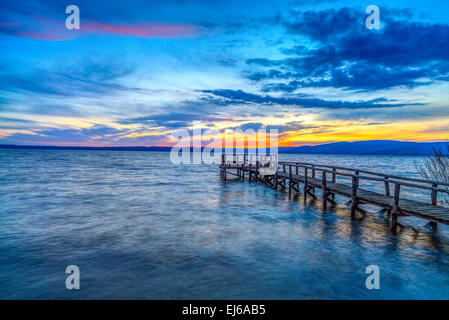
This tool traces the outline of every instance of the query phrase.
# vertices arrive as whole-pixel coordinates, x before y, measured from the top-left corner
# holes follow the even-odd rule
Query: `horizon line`
[[[40,148],[46,147],[44,148],[170,148],[175,147],[175,145],[129,145],[124,146],[116,145],[97,146],[93,145],[61,145],[27,144],[1,143],[0,144],[0,148],[5,147],[25,147],[29,148],[33,147]],[[448,142],[447,140],[421,141],[398,140],[382,139],[375,139],[373,140],[365,140],[343,141],[332,141],[314,144],[309,144],[294,146],[278,146],[278,148],[296,148],[308,146],[312,146],[313,147],[323,145],[338,143],[346,143],[369,142],[390,142],[411,143],[420,144],[437,143],[441,143]],[[188,147],[193,148],[193,145],[187,146],[182,146],[176,145],[177,147],[184,148]],[[201,148],[207,147],[207,145],[200,145]],[[245,146],[244,146],[243,149],[251,149]],[[222,146],[222,149],[226,148]],[[233,148],[237,148],[235,145]],[[257,147],[252,149],[258,149]],[[268,146],[265,148],[269,148]]]

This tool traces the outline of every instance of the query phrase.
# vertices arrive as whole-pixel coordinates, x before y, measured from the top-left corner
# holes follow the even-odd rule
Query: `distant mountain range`
[[[445,142],[430,142],[426,143],[408,142],[389,140],[373,140],[369,141],[347,142],[339,142],[324,144],[313,146],[287,147],[279,147],[279,153],[300,154],[332,154],[365,155],[388,155],[411,156],[424,156],[432,154],[433,149],[442,147]],[[165,147],[153,146],[147,147],[143,146],[123,147],[88,147],[80,146],[76,147],[62,146],[39,146],[3,145],[0,144],[0,148],[7,149],[43,149],[66,150],[105,150],[128,151],[170,151],[172,147]]]
[[[430,142],[424,143],[410,142],[406,142],[390,140],[372,140],[368,141],[348,142],[340,142],[310,146],[279,148],[279,153],[308,154],[342,154],[365,155],[389,155],[412,156],[422,156],[431,155],[434,148],[440,148],[446,143],[442,142]]]

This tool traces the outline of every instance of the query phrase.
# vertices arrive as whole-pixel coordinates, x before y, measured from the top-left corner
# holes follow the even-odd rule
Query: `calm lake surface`
[[[323,210],[320,203],[275,191],[258,183],[237,181],[220,182],[217,165],[171,165],[168,153],[114,151],[13,150],[0,149],[0,299],[46,299],[50,298],[73,299],[123,298],[168,299],[449,299],[449,231],[443,226],[435,235],[424,227],[425,221],[402,217],[400,222],[419,227],[424,231],[417,234],[408,228],[393,236],[388,229],[389,217],[374,213],[359,221],[352,221],[342,199],[338,201],[340,206]],[[369,169],[381,172],[418,177],[416,167],[423,159],[412,157],[299,155],[280,155],[281,160],[306,161]],[[67,265],[77,265],[81,272],[81,289],[68,291],[65,287]],[[380,290],[367,290],[365,268],[376,264],[380,269]],[[430,195],[408,192],[410,198],[428,199]]]

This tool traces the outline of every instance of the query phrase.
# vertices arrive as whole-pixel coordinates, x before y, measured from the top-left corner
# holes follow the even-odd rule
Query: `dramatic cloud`
[[[269,69],[252,72],[248,72],[247,76],[250,80],[258,82],[265,81],[264,91],[278,91],[293,92],[299,88],[316,87],[334,87],[361,90],[375,90],[401,86],[412,86],[430,84],[434,79],[442,80],[441,76],[449,72],[449,25],[424,23],[407,20],[394,20],[386,9],[383,22],[385,26],[380,30],[367,30],[364,25],[364,16],[354,9],[344,8],[339,10],[311,11],[302,12],[294,21],[283,21],[288,33],[308,38],[314,44],[312,47],[300,46],[282,50],[291,57],[281,60],[257,59],[248,59],[247,64],[253,67],[258,66]]]
[[[263,104],[274,104],[292,106],[296,106],[304,108],[344,109],[360,109],[403,107],[408,104],[390,103],[383,103],[389,101],[386,99],[377,99],[366,101],[359,101],[355,102],[345,101],[331,101],[314,98],[296,97],[274,97],[267,95],[259,95],[245,92],[241,90],[228,90],[223,89],[219,90],[203,90],[204,93],[211,94],[216,97],[224,98],[223,104],[244,104],[248,103]]]

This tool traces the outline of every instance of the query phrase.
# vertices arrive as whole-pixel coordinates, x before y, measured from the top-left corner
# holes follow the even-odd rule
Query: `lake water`
[[[339,200],[340,206],[323,210],[319,202],[303,201],[302,197],[275,191],[259,183],[236,181],[220,181],[217,165],[171,165],[168,153],[116,151],[0,150],[0,299],[96,299],[101,298],[136,299],[449,299],[449,232],[444,226],[435,234],[424,228],[425,222],[406,217],[400,221],[424,229],[418,234],[407,228],[397,235],[390,234],[388,217],[373,213],[361,221],[352,221],[343,200]],[[413,157],[280,155],[281,160],[296,160],[341,165],[409,176],[417,176],[416,167],[423,159]],[[81,273],[81,290],[67,290],[65,286],[67,265],[77,265]],[[380,290],[369,290],[365,288],[366,268],[369,264],[380,267]],[[428,194],[415,194],[410,192],[408,196],[428,199]]]

